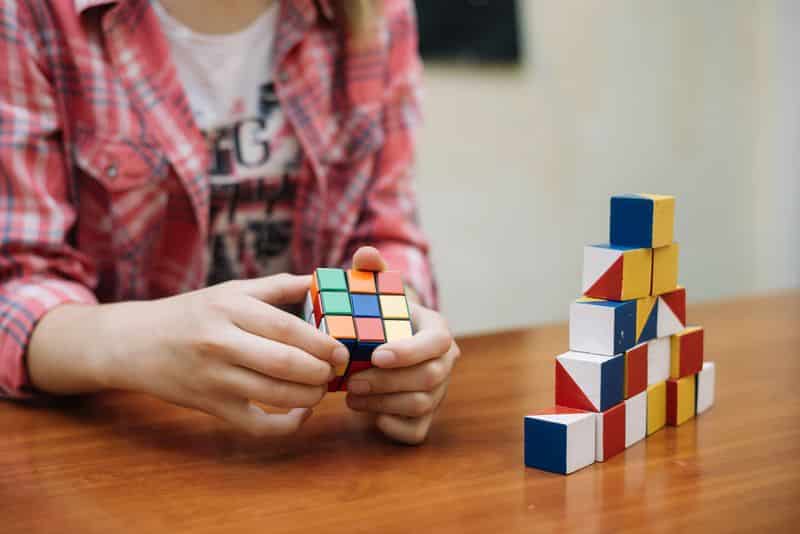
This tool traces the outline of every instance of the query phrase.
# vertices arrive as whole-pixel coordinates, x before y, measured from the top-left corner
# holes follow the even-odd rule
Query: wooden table
[[[462,339],[463,356],[453,380],[450,394],[427,444],[419,447],[397,446],[370,431],[343,406],[342,396],[330,395],[299,434],[280,442],[263,443],[241,436],[209,417],[137,395],[112,394],[36,408],[6,402],[0,403],[0,532],[128,533],[187,532],[454,532],[499,533],[531,530],[596,532],[711,531],[774,532],[800,529],[800,293],[690,306],[690,320],[706,325],[706,355],[718,363],[717,404],[711,411],[677,429],[669,427],[604,464],[596,464],[567,477],[524,468],[522,460],[522,415],[553,402],[553,357],[567,347],[567,327],[560,325]]]

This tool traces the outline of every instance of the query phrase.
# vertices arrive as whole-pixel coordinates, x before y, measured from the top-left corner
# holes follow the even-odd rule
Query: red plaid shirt
[[[206,142],[195,124],[155,14],[147,0],[0,0],[0,303],[0,394],[23,397],[31,392],[24,357],[31,332],[42,314],[64,302],[88,303],[157,298],[201,287],[205,281],[209,203]],[[411,173],[420,66],[416,50],[416,32],[410,0],[386,0],[378,37],[367,49],[342,38],[333,25],[330,0],[281,0],[274,59],[277,94],[305,154],[295,202],[292,256],[296,272],[309,272],[317,265],[345,265],[358,245],[377,245],[393,268],[402,270],[427,304],[435,305],[436,296],[424,237],[417,226]]]

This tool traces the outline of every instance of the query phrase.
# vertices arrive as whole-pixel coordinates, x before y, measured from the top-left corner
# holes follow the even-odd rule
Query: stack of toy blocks
[[[377,272],[328,268],[319,268],[313,273],[311,287],[306,298],[304,309],[304,320],[343,343],[351,353],[347,365],[336,369],[336,376],[329,384],[329,391],[346,391],[347,381],[350,376],[371,367],[371,356],[376,347],[386,342],[412,336],[413,330],[401,274],[396,271]]]
[[[673,241],[675,198],[669,196],[638,194],[611,197],[610,243],[584,247],[583,296],[571,305],[569,328],[570,351],[555,357],[555,407],[525,417],[525,462],[527,466],[567,474],[598,461],[602,462],[668,425],[678,426],[713,405],[715,382],[714,362],[703,362],[703,327],[686,325],[686,290],[678,285],[678,244]]]

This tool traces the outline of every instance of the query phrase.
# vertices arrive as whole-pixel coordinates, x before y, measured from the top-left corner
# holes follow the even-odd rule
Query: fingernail
[[[340,365],[346,364],[349,359],[349,351],[345,346],[341,345],[335,349],[332,355],[333,364]]]
[[[392,351],[384,350],[380,350],[373,353],[372,358],[373,364],[379,367],[384,367],[391,366],[396,360],[396,355]]]
[[[368,381],[362,380],[352,380],[348,382],[348,391],[357,394],[366,394],[370,392],[371,387]]]

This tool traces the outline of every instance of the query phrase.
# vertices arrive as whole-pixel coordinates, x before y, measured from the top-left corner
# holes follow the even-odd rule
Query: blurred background
[[[650,192],[676,195],[676,240],[681,244],[680,277],[692,302],[800,286],[800,2],[793,0],[616,0],[569,2],[542,0],[418,0],[422,50],[426,59],[424,123],[419,140],[418,185],[422,221],[431,239],[444,309],[456,333],[471,333],[567,319],[569,301],[579,295],[583,245],[608,241],[609,195],[626,192]],[[452,22],[459,19],[467,38],[459,40],[459,25]]]

